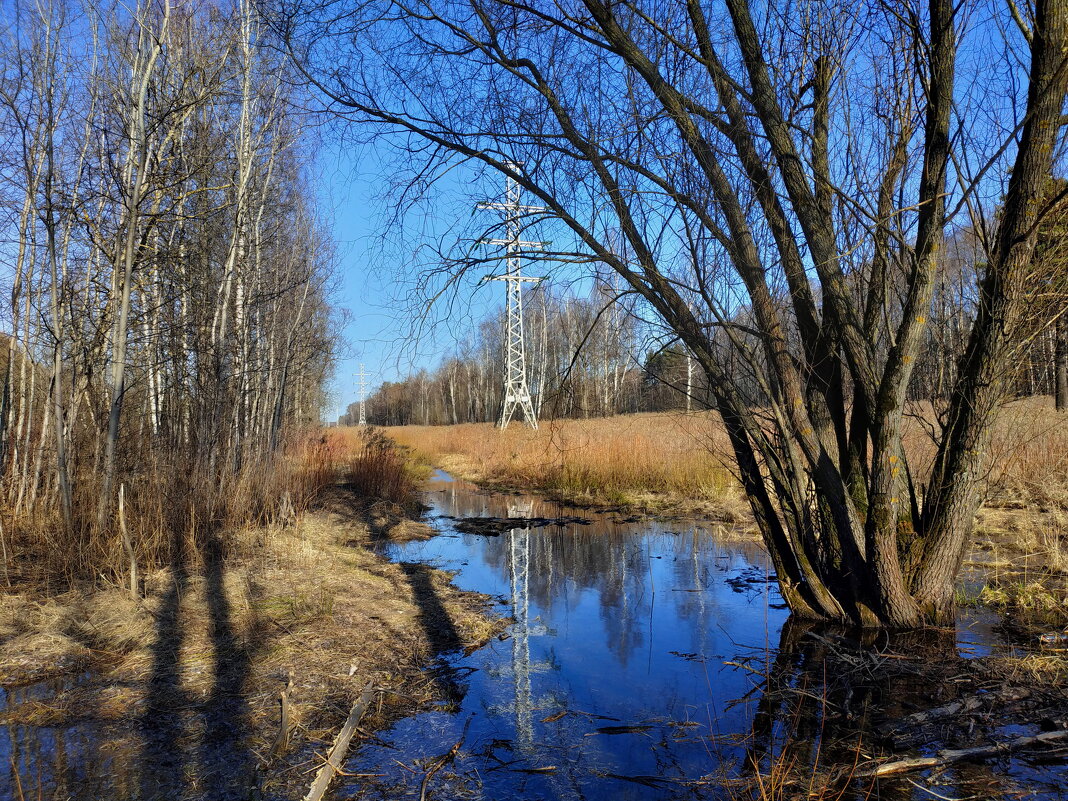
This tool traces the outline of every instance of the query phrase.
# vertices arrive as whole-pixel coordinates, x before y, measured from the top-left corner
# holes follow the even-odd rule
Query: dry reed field
[[[515,423],[502,433],[489,423],[433,427],[414,426],[387,428],[387,434],[433,464],[480,483],[533,490],[572,502],[630,506],[651,509],[683,506],[722,514],[732,519],[743,513],[744,500],[731,473],[727,438],[713,413],[683,414],[649,413],[602,418],[544,421],[537,432]]]
[[[425,460],[470,480],[493,486],[531,490],[573,502],[629,506],[644,510],[705,511],[738,521],[749,520],[749,509],[732,474],[729,446],[718,416],[713,412],[636,414],[606,418],[545,421],[537,432],[515,423],[502,433],[491,424],[393,427],[385,430],[389,436]],[[993,433],[988,464],[986,502],[977,522],[976,536],[986,550],[1026,557],[1023,564],[1068,572],[1068,415],[1056,413],[1050,398],[1034,398],[1011,402],[1002,411]],[[936,418],[929,404],[912,406],[905,443],[917,483],[922,485],[934,455],[931,435]]]
[[[248,457],[235,471],[224,470],[217,479],[177,455],[145,454],[136,476],[122,483],[124,501],[121,516],[142,575],[179,559],[198,559],[206,540],[220,538],[225,550],[231,547],[232,534],[245,528],[273,524],[303,512],[324,488],[335,482],[337,466],[344,460],[342,443],[331,441],[315,430],[295,434],[276,452]],[[101,578],[120,583],[129,571],[130,561],[117,520],[103,528],[96,527],[82,514],[76,527],[64,528],[56,508],[28,510],[10,505],[0,509],[0,582],[9,588],[54,594]],[[94,508],[98,483],[88,482],[78,488],[75,505],[84,510]]]

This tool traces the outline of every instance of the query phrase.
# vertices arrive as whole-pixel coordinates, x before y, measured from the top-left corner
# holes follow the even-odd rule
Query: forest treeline
[[[556,291],[549,284],[526,290],[524,322],[529,383],[538,416],[557,418],[597,417],[640,412],[706,409],[715,406],[705,375],[679,340],[651,322],[652,315],[637,300],[619,295],[618,288],[599,283],[585,298]],[[402,381],[381,383],[367,398],[367,422],[376,425],[443,425],[497,420],[503,391],[504,313],[499,311],[480,322],[476,333],[433,370],[421,370]],[[1020,349],[1011,369],[1012,397],[1053,396],[1059,411],[1068,407],[1068,207],[1065,203],[1043,226],[1031,276],[1029,313],[1017,334]],[[913,401],[943,401],[951,387],[975,313],[984,254],[970,228],[964,228],[949,238],[945,263],[930,305],[930,321],[907,395]],[[756,404],[767,400],[747,363],[754,350],[752,337],[729,338],[709,322],[707,326],[732,378]],[[359,418],[359,404],[353,401],[338,421],[339,425],[354,425]],[[738,329],[755,328],[748,308],[734,315]]]
[[[258,18],[248,3],[173,4],[168,0],[105,4],[57,2],[5,4],[0,31],[0,202],[4,291],[0,371],[0,520],[4,528],[2,577],[97,574],[135,559],[146,565],[165,561],[220,524],[263,515],[287,488],[271,461],[301,427],[318,422],[331,361],[332,319],[326,296],[334,262],[330,241],[317,217],[309,176],[306,123],[291,111],[294,90],[284,62],[263,45]]]
[[[528,380],[536,413],[540,416],[585,417],[687,407],[687,387],[692,408],[706,408],[708,399],[700,374],[681,347],[670,338],[657,342],[655,333],[637,319],[634,302],[617,296],[606,287],[598,287],[586,297],[575,297],[555,291],[545,284],[526,292],[524,320]],[[432,371],[422,370],[402,381],[381,383],[368,397],[366,407],[367,421],[373,425],[448,424],[497,420],[503,390],[504,312],[500,310],[483,320],[469,339]],[[339,420],[340,425],[353,425],[359,418],[359,403],[353,402]]]

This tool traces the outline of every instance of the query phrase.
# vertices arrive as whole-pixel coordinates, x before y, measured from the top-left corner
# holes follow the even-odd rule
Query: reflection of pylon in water
[[[512,664],[514,676],[516,731],[517,740],[520,745],[529,745],[533,740],[532,702],[530,677],[529,610],[528,582],[529,578],[529,535],[527,530],[514,529],[510,533],[510,570],[513,611],[516,621],[512,629]]]
[[[509,567],[511,600],[515,622],[511,628],[512,638],[512,665],[514,685],[514,711],[517,743],[521,746],[530,746],[533,742],[533,718],[534,704],[531,685],[531,674],[530,637],[547,633],[545,626],[534,623],[530,620],[529,599],[530,538],[528,529],[512,529],[509,533]],[[514,504],[509,506],[509,517],[529,517],[531,510],[530,502],[524,504]]]

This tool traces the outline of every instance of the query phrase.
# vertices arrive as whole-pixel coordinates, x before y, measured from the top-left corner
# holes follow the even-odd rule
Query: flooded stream
[[[759,786],[776,783],[787,765],[802,777],[837,767],[845,771],[883,753],[869,737],[881,724],[955,699],[957,672],[969,657],[1012,652],[993,614],[966,610],[956,630],[851,641],[852,634],[812,628],[789,619],[762,548],[751,535],[712,522],[644,519],[566,507],[531,497],[487,492],[438,472],[428,486],[429,521],[441,533],[426,541],[380,544],[384,555],[418,573],[423,564],[454,571],[457,586],[491,595],[511,622],[503,636],[465,655],[431,591],[422,600],[429,639],[439,647],[438,665],[427,674],[448,700],[403,720],[353,750],[330,795],[336,799],[613,799],[762,798]],[[131,735],[137,727],[82,719],[73,724],[0,726],[0,799],[147,799],[161,762],[148,762]],[[881,780],[846,779],[842,799],[1054,799],[1068,796],[1065,751],[1046,750]],[[0,708],[52,697],[84,676],[72,676],[0,693]],[[997,738],[1033,733],[1038,725],[988,719],[979,724]],[[806,786],[791,785],[774,798],[810,798]],[[174,774],[190,798],[199,796],[195,777]],[[237,799],[240,788],[217,787],[211,798]],[[929,753],[944,741],[910,744],[911,752]],[[948,665],[936,681],[925,666]],[[203,759],[228,759],[216,748]]]
[[[443,674],[460,685],[461,701],[408,718],[353,754],[346,769],[360,775],[338,789],[337,798],[434,798],[611,799],[751,797],[733,787],[757,765],[763,774],[774,775],[773,762],[824,768],[831,762],[858,762],[868,753],[860,732],[873,709],[909,712],[931,701],[931,689],[912,673],[871,669],[841,681],[829,675],[822,642],[789,620],[762,548],[751,538],[713,523],[637,520],[563,507],[540,499],[487,492],[438,472],[429,486],[430,521],[442,534],[428,541],[384,547],[395,561],[424,563],[456,572],[455,584],[496,597],[514,621],[506,636],[471,654],[442,653]],[[911,779],[855,783],[855,798],[1059,798],[1066,773],[1061,767],[1014,761],[1005,764],[973,765],[940,774],[938,796]],[[960,620],[957,638],[921,644],[953,656],[985,654],[1000,648],[992,615],[970,613]],[[502,530],[498,536],[457,532],[458,520],[477,518],[569,518],[564,524]],[[868,643],[889,665],[907,643]],[[453,750],[457,756],[426,778],[434,759]]]

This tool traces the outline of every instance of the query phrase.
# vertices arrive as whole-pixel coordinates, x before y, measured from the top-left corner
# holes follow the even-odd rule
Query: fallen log
[[[1068,728],[1019,738],[990,745],[961,749],[946,749],[938,751],[934,756],[912,758],[883,763],[858,771],[855,775],[859,777],[880,777],[910,772],[947,765],[968,760],[986,758],[1006,754],[1036,745],[1068,739]]]
[[[339,772],[353,735],[375,694],[372,682],[368,682],[351,710],[347,720],[339,732],[324,764],[318,772],[304,801],[321,801],[335,775]]]
[[[1021,711],[1032,696],[1032,691],[1022,687],[1009,687],[994,691],[970,695],[939,707],[911,714],[898,720],[885,722],[876,727],[877,734],[898,750],[912,747],[922,742],[931,740],[938,726],[954,721],[959,728],[968,715],[989,714],[999,709],[1003,714],[1009,711]]]
[[[1010,687],[1002,689],[970,696],[930,710],[914,713],[897,722],[891,729],[901,729],[906,727],[922,725],[937,720],[954,717],[978,710],[1021,701],[1030,697],[1031,690],[1021,687]]]

